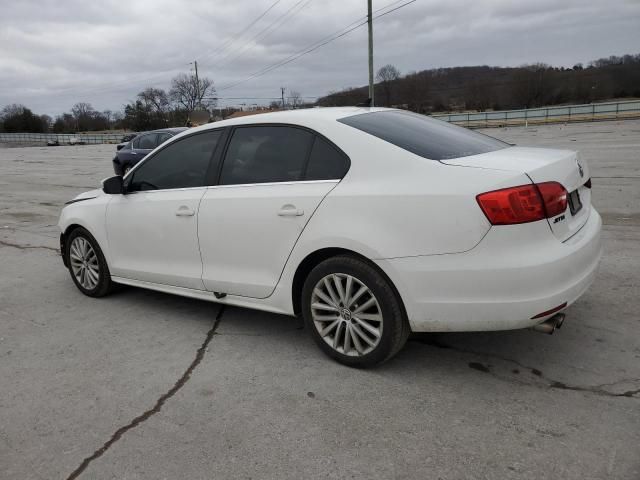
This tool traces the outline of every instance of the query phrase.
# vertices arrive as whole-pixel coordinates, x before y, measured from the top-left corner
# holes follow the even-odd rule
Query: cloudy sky
[[[99,0],[0,0],[0,108],[9,103],[23,103],[38,113],[60,114],[78,101],[90,102],[96,109],[118,110],[146,85],[167,88],[173,75],[191,70],[193,59],[198,61],[200,74],[213,79],[221,105],[269,103],[269,98],[279,96],[281,86],[313,98],[345,87],[365,85],[367,81],[366,25],[262,76],[251,76],[294,55],[362,20],[366,12],[366,0]],[[640,0],[420,0],[374,20],[375,66],[392,63],[403,73],[430,68],[469,65],[513,66],[540,61],[557,66],[568,66],[615,54],[640,53]],[[377,16],[410,0],[373,0]]]

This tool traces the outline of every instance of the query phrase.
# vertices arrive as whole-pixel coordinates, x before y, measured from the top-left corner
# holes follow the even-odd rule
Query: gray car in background
[[[113,167],[116,175],[124,175],[135,165],[154,149],[159,145],[181,132],[187,129],[187,127],[178,127],[174,128],[170,128],[138,133],[136,137],[117,150],[116,155],[113,159]]]

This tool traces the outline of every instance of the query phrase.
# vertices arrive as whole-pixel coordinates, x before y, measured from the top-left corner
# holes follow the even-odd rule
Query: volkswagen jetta
[[[154,150],[123,178],[117,176],[103,181],[103,188],[79,195],[63,209],[59,223],[61,252],[74,284],[86,295],[97,297],[107,294],[119,283],[231,305],[302,316],[315,341],[330,357],[350,366],[370,366],[389,359],[401,349],[410,332],[478,331],[532,328],[551,331],[562,322],[564,309],[578,299],[592,282],[601,254],[600,236],[601,218],[591,205],[591,184],[588,167],[575,151],[516,147],[473,131],[401,110],[355,107],[301,110],[264,114],[209,124],[180,133]]]

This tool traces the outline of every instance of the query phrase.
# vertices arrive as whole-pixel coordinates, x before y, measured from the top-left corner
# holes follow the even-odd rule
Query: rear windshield
[[[363,131],[427,159],[440,160],[476,155],[509,147],[510,145],[496,139],[449,123],[406,111],[382,111],[360,114],[344,118],[337,121]]]

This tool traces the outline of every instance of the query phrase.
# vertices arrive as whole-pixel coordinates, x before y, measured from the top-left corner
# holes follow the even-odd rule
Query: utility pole
[[[194,60],[194,64],[195,74],[196,83],[197,105],[195,106],[199,106],[201,102],[200,99],[200,87],[199,82],[198,69],[197,60]]]
[[[369,106],[372,107],[374,106],[374,88],[373,65],[373,35],[372,0],[368,0],[368,52],[369,86]]]
[[[285,87],[281,87],[282,105],[282,109],[285,110],[285,101],[284,97]]]

